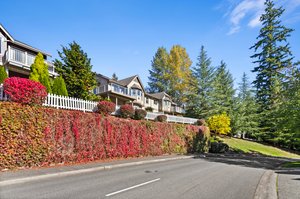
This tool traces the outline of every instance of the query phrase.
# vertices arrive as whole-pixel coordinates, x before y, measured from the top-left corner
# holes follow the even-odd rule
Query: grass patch
[[[285,151],[281,149],[275,147],[269,146],[254,142],[240,139],[234,138],[220,138],[227,144],[228,144],[231,149],[235,151],[247,153],[258,153],[269,156],[281,157],[292,158],[300,158],[300,156],[296,154]]]
[[[282,165],[282,167],[287,168],[300,168],[300,161],[296,161],[298,162],[289,162]]]

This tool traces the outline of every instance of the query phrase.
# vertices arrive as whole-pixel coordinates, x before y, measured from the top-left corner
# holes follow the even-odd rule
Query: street
[[[180,160],[126,167],[61,177],[55,177],[11,185],[1,186],[0,195],[1,199],[12,198],[92,198],[163,198],[203,198],[207,199],[211,198],[234,199],[253,199],[257,185],[265,169],[245,167],[238,165],[232,165],[215,162],[211,162],[201,159],[186,159]]]

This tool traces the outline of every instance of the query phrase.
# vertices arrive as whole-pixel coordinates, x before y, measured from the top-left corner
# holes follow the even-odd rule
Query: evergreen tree
[[[222,60],[220,66],[216,69],[214,78],[212,82],[213,90],[211,103],[212,101],[212,115],[220,114],[224,112],[228,114],[231,118],[233,110],[233,103],[235,91],[233,87],[233,80],[232,76],[228,70],[227,71],[226,65]]]
[[[164,47],[159,47],[161,48],[158,48],[156,53],[151,62],[151,70],[149,70],[150,76],[148,77],[149,81],[148,83],[149,87],[149,88],[146,89],[151,93],[160,92],[168,92],[170,89],[170,84],[168,80],[166,79],[166,75],[169,71],[168,60],[169,55],[167,51]]]
[[[112,78],[113,80],[118,81],[118,77],[117,77],[116,73],[113,73]]]
[[[211,95],[213,90],[212,86],[212,82],[214,77],[214,69],[211,65],[211,59],[207,56],[207,52],[205,51],[204,46],[201,47],[200,55],[198,57],[198,62],[195,67],[192,68],[192,77],[190,82],[190,86],[191,90],[188,97],[187,108],[187,116],[198,118],[203,118],[207,119],[211,114],[212,109],[211,104],[212,104],[211,100]]]
[[[257,65],[253,70],[256,74],[256,80],[253,82],[256,88],[256,95],[259,106],[259,112],[261,116],[260,125],[265,133],[262,139],[271,141],[274,137],[273,133],[276,132],[275,126],[280,120],[279,116],[275,114],[278,112],[279,105],[283,99],[283,90],[285,85],[289,78],[288,75],[292,69],[292,61],[293,59],[289,44],[287,40],[293,30],[282,25],[279,19],[285,10],[282,7],[276,8],[272,0],[266,0],[265,5],[265,13],[261,16],[260,20],[262,23],[262,27],[258,36],[257,41],[251,48],[255,50],[255,54],[250,57],[256,60],[254,61]]]
[[[68,96],[68,94],[65,83],[64,79],[60,76],[56,78],[55,77],[53,84],[52,90],[53,94],[64,96]]]
[[[169,70],[167,74],[165,75],[167,82],[170,82],[170,89],[166,91],[178,105],[183,105],[187,100],[187,96],[189,92],[189,84],[191,76],[191,71],[190,67],[192,63],[187,53],[185,48],[180,46],[181,45],[176,45],[171,48],[168,61]]]
[[[284,92],[285,96],[283,101],[280,105],[278,109],[277,115],[281,119],[276,125],[277,132],[274,133],[275,137],[271,140],[278,145],[283,147],[287,147],[291,149],[300,151],[300,70],[298,69],[292,73],[293,78],[289,81],[288,87],[285,88]]]
[[[42,54],[40,53],[39,52],[35,58],[34,62],[30,67],[31,72],[30,73],[29,79],[39,82],[46,87],[48,93],[51,93],[51,86],[49,76],[48,65],[46,64]]]
[[[250,48],[254,49],[256,53],[250,57],[256,59],[253,63],[257,63],[257,66],[251,71],[257,73],[256,80],[253,82],[256,87],[257,91],[257,99],[261,106],[262,110],[270,110],[279,97],[276,92],[278,85],[286,80],[286,71],[291,67],[292,59],[289,43],[286,42],[287,38],[293,30],[283,26],[278,18],[283,14],[284,10],[282,7],[276,9],[272,0],[266,0],[265,4],[266,6],[265,12],[260,19],[263,25],[257,38],[258,40],[255,45]]]
[[[96,96],[90,91],[98,84],[95,77],[95,73],[91,71],[92,67],[90,57],[89,59],[87,55],[76,42],[72,42],[74,43],[70,43],[68,47],[62,47],[62,51],[58,51],[59,56],[61,60],[56,59],[55,62],[56,70],[65,81],[69,96],[84,99],[93,100]]]
[[[239,87],[238,89],[239,93],[236,99],[235,97],[234,110],[232,114],[232,130],[234,134],[239,133],[240,133],[244,136],[250,137],[254,137],[259,131],[258,127],[258,123],[259,117],[257,113],[257,105],[255,99],[254,93],[250,85],[248,76],[244,72],[241,83],[239,83]]]
[[[8,76],[4,67],[5,66],[0,66],[0,83],[1,85]]]

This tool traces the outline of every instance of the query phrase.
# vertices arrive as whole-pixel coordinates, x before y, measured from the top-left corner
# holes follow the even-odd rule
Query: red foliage
[[[37,104],[41,105],[45,100],[47,96],[46,88],[41,83],[33,81],[28,79],[16,77],[10,77],[12,78],[7,78],[4,82],[4,92],[9,96],[11,100],[22,104]]]
[[[39,166],[62,163],[86,162],[108,158],[120,158],[155,155],[161,155],[167,153],[184,153],[191,145],[189,140],[199,132],[199,126],[165,123],[160,123],[147,121],[127,120],[110,116],[105,117],[99,114],[93,113],[87,113],[76,111],[60,110],[48,108],[31,106],[21,106],[16,103],[0,102],[0,114],[2,118],[0,125],[0,165],[0,169],[5,168]]]
[[[135,111],[132,105],[126,104],[127,105],[123,105],[121,106],[119,112],[120,110],[120,117],[125,118],[132,118],[134,116],[135,112]]]
[[[98,111],[99,113],[103,113],[104,115],[108,115],[115,111],[115,104],[113,102],[107,101],[100,101],[97,106],[98,107]]]

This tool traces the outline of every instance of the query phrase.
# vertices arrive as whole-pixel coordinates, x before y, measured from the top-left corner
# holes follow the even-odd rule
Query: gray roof
[[[164,99],[162,98],[166,95],[169,96],[164,92],[160,92],[158,93],[146,93],[146,95],[147,95],[154,98],[159,99]]]
[[[137,75],[135,75],[121,80],[116,81],[117,83],[123,86],[126,86],[130,84],[133,80],[133,79],[137,77]]]
[[[110,78],[101,74],[96,73],[96,79],[99,83],[100,82],[100,78],[104,78],[105,79],[110,80]]]

